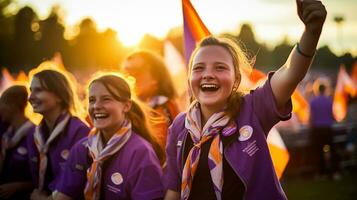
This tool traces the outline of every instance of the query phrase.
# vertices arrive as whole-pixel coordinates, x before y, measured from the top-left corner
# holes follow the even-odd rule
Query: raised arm
[[[298,44],[294,47],[289,56],[286,62],[273,76],[271,80],[271,84],[274,96],[276,100],[279,109],[280,108],[285,105],[300,81],[303,79],[308,69],[312,62],[315,51],[322,29],[327,13],[325,8],[321,1],[313,0],[296,0],[298,16],[305,25],[305,29],[302,35]]]

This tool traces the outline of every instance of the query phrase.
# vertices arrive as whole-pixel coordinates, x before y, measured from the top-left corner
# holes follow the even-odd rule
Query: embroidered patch
[[[84,168],[84,166],[79,164],[77,164],[76,163],[75,168],[79,170],[83,170]]]
[[[69,156],[69,150],[67,149],[66,149],[61,152],[61,156],[64,160],[68,160],[67,159]]]
[[[123,181],[123,177],[122,176],[120,173],[116,172],[117,173],[113,173],[111,177],[112,182],[116,185],[120,185]]]
[[[18,146],[17,151],[20,155],[26,155],[27,153],[27,149],[23,147],[19,147]]]
[[[249,156],[253,156],[259,149],[259,148],[256,143],[256,140],[252,141],[254,142],[247,143],[249,144],[243,149],[243,152],[247,153]]]
[[[108,190],[114,192],[114,193],[118,193],[121,192],[121,189],[115,187],[110,185],[106,185]]]
[[[239,135],[240,133],[238,140],[241,141],[245,141],[249,139],[252,135],[253,131],[253,128],[251,126],[247,125],[244,126],[239,129]]]

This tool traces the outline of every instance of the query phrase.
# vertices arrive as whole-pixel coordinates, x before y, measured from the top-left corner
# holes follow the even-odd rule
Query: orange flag
[[[2,71],[2,78],[0,84],[0,94],[14,83],[14,79],[12,75],[10,73],[7,68],[3,68]]]
[[[211,35],[209,31],[206,27],[205,25],[200,18],[198,14],[189,0],[182,0],[183,15],[184,35],[184,40],[185,56],[186,64],[188,64],[192,51],[194,50],[197,42],[198,42],[205,37]]]
[[[347,99],[349,94],[352,98],[356,96],[356,88],[354,83],[346,71],[345,66],[341,64],[337,78],[336,86],[334,95],[333,104],[333,112],[334,116],[337,121],[341,121],[345,118],[347,111]]]

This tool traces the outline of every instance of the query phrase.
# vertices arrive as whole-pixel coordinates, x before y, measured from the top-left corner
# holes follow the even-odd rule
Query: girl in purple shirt
[[[60,184],[57,189],[59,192],[55,199],[88,199],[92,200],[103,199],[162,199],[164,194],[161,180],[162,174],[160,160],[163,160],[163,153],[159,145],[152,137],[146,125],[145,118],[145,114],[137,103],[132,100],[131,93],[129,86],[124,79],[116,75],[102,75],[94,80],[89,84],[89,106],[88,111],[94,127],[88,137],[77,143],[73,148]]]
[[[5,90],[0,99],[0,114],[1,112],[3,122],[10,123],[6,130],[0,132],[0,199],[28,199],[32,189],[31,178],[28,161],[28,153],[26,145],[26,136],[33,133],[35,125],[25,116],[25,110],[27,103],[28,94],[25,86],[15,85]]]
[[[210,37],[203,39],[191,56],[189,67],[189,83],[194,99],[187,113],[179,115],[175,120],[169,131],[166,150],[167,156],[167,167],[164,181],[167,189],[165,199],[287,199],[276,176],[266,142],[266,137],[272,126],[280,120],[289,119],[291,110],[291,102],[290,98],[297,85],[304,77],[312,61],[326,15],[326,10],[320,1],[311,0],[297,1],[298,15],[305,25],[305,29],[298,44],[292,51],[286,63],[277,71],[269,74],[269,78],[264,85],[246,95],[242,95],[238,90],[244,68],[248,63],[240,48],[233,41],[226,38]]]
[[[30,89],[31,93],[29,99],[35,113],[40,113],[43,117],[41,123],[36,127],[35,132],[28,137],[27,141],[28,145],[30,169],[33,183],[36,189],[31,193],[31,199],[35,200],[48,199],[51,194],[55,192],[56,185],[59,183],[65,161],[67,160],[71,147],[82,138],[88,134],[89,130],[88,126],[78,118],[73,115],[79,114],[79,106],[77,103],[77,97],[75,91],[72,86],[69,78],[62,71],[51,69],[45,69],[40,67],[30,72],[31,80]]]

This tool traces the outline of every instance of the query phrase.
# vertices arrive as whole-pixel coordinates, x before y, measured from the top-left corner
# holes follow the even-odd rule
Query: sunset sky
[[[65,0],[16,0],[16,9],[25,5],[31,5],[41,18],[47,17],[53,5],[60,5],[64,12],[64,19],[67,26],[72,27],[77,24],[84,17],[92,17],[100,30],[110,27],[118,32],[118,39],[126,45],[130,46],[136,44],[146,32],[161,38],[165,36],[170,28],[177,27],[182,25],[182,15],[181,0]],[[212,33],[217,34],[224,32],[237,32],[241,24],[245,22],[252,24],[259,42],[264,42],[272,47],[282,40],[283,36],[288,36],[291,42],[296,42],[302,31],[303,27],[296,14],[296,9],[295,0],[191,0],[192,3],[208,28]],[[320,42],[320,46],[328,44],[332,48],[335,53],[350,52],[357,56],[357,0],[322,0],[328,9],[328,14],[325,27]],[[345,20],[343,24],[338,28],[336,24],[333,20],[335,16],[343,16]]]

